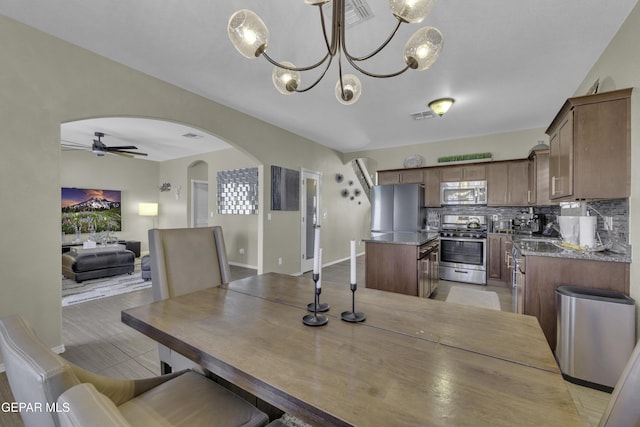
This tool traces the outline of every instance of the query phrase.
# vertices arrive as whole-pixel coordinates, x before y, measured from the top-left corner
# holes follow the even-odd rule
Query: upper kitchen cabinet
[[[484,164],[480,165],[458,166],[445,167],[441,168],[440,175],[441,182],[475,181],[486,179],[486,168]]]
[[[632,89],[623,89],[615,91],[572,98],[567,100],[547,130],[550,139],[549,174],[550,199],[556,201],[566,200],[627,198],[630,194],[630,100]]]
[[[423,169],[416,169],[380,171],[378,173],[378,185],[399,184],[417,183],[422,184],[424,179],[423,176]]]
[[[486,169],[487,181],[487,206],[527,206],[529,197],[529,160],[523,160],[496,162],[487,165]]]
[[[441,207],[440,190],[440,176],[441,168],[426,168],[424,171],[425,202],[425,207]]]
[[[549,150],[538,150],[531,153],[529,157],[529,175],[528,182],[529,186],[528,197],[528,204],[536,206],[549,205],[553,204],[549,198]]]

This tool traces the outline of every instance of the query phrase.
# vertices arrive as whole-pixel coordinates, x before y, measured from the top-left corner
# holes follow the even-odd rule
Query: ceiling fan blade
[[[133,158],[134,156],[125,152],[117,151],[108,151],[107,153],[120,156],[129,158]]]
[[[139,149],[135,146],[132,146],[132,145],[130,146],[107,146],[107,150],[123,150]]]
[[[73,148],[71,147],[76,147],[79,149],[90,149],[90,146],[72,141],[65,140],[61,140],[61,146],[66,147]]]
[[[107,152],[114,153],[126,153],[134,155],[144,156],[148,156],[148,154],[146,153],[139,152],[135,152],[124,150],[110,150]]]

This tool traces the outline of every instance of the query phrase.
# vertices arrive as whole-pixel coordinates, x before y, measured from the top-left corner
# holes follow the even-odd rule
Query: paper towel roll
[[[595,233],[596,229],[597,217],[593,216],[581,216],[580,219],[579,244],[586,247],[593,248],[595,245]]]

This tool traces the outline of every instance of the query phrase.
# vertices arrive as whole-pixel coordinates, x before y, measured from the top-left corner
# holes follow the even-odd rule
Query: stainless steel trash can
[[[557,324],[557,338],[555,354],[563,376],[569,381],[600,390],[611,392],[616,384],[634,348],[635,340],[635,300],[619,292],[569,286],[559,286],[556,290]]]

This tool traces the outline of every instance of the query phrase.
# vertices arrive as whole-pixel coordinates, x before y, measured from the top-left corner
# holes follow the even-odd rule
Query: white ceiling
[[[320,57],[321,40],[317,10],[301,0],[242,0],[136,1],[88,0],[0,0],[0,13],[124,64],[343,152],[365,150],[544,127],[549,123],[566,98],[571,96],[638,1],[554,0],[519,1],[509,0],[451,0],[438,2],[423,24],[403,25],[395,39],[368,68],[375,72],[390,72],[403,67],[402,46],[414,31],[424,25],[436,26],[444,34],[445,46],[440,58],[429,70],[422,72],[410,71],[396,78],[380,80],[362,76],[363,93],[357,104],[350,106],[339,105],[333,93],[338,74],[335,62],[320,85],[308,92],[287,96],[279,94],[271,83],[271,66],[265,59],[248,60],[235,51],[226,34],[227,20],[236,9],[247,8],[256,11],[271,30],[269,53],[276,60],[288,60],[299,66],[310,64]],[[350,53],[363,54],[385,39],[395,23],[384,0],[367,0],[375,16],[346,32]],[[409,114],[426,110],[428,101],[445,96],[455,97],[456,103],[444,117],[413,121]],[[303,86],[315,78],[303,76]]]

